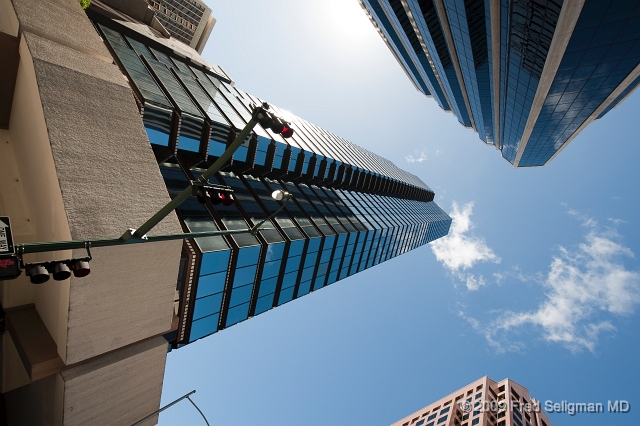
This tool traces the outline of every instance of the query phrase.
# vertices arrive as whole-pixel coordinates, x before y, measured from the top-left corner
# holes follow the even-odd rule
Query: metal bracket
[[[146,234],[139,238],[135,236],[136,229],[132,228],[128,228],[125,232],[125,233],[119,238],[123,240],[125,244],[132,243],[137,243],[148,239],[147,235]]]

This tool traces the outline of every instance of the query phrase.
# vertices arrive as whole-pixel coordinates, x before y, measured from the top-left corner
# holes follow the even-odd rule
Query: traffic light
[[[265,102],[262,107],[254,108],[254,116],[263,128],[272,130],[274,132],[280,134],[284,138],[289,138],[294,134],[294,130],[291,127],[290,123],[274,114],[267,111],[269,107]]]
[[[61,260],[57,261],[41,262],[24,264],[20,261],[19,266],[24,269],[29,277],[32,284],[42,284],[47,282],[52,275],[54,280],[59,281],[68,279],[72,274],[78,278],[86,277],[90,272],[90,268],[89,263],[92,258],[90,251],[90,243],[86,242],[85,247],[88,256],[82,258]]]
[[[53,265],[53,269],[52,273],[54,280],[61,281],[66,279],[70,277],[71,275],[71,271],[68,265],[64,262],[58,262]]]
[[[11,254],[7,255],[0,255],[0,280],[9,280],[17,278],[22,273],[18,256]]]
[[[50,273],[48,269],[46,264],[27,264],[25,268],[27,274],[30,278],[31,284],[40,284],[44,283],[48,281],[50,277]]]
[[[71,268],[73,272],[74,276],[79,278],[87,276],[90,272],[90,268],[89,263],[86,259],[78,259],[80,260],[75,260],[75,262],[71,263]]]
[[[32,284],[41,284],[47,282],[51,276],[57,281],[62,281],[69,278],[72,274],[78,278],[86,277],[90,273],[89,258],[83,258],[79,259],[72,259],[57,261],[34,263],[26,264],[24,268]]]
[[[222,205],[229,206],[234,203],[233,190],[231,187],[227,186],[211,184],[202,184],[197,181],[192,181],[193,191],[193,195],[195,195],[200,203],[204,204],[208,201],[215,205],[224,204]]]

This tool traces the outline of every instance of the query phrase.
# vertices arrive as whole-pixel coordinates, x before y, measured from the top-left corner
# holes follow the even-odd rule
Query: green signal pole
[[[243,142],[253,129],[257,123],[257,116],[260,111],[268,109],[268,104],[265,103],[260,107],[255,108],[251,119],[232,143],[219,158],[195,181],[203,184],[207,183],[208,178],[212,176],[216,173],[229,161],[236,150]],[[193,189],[193,185],[190,185],[180,193],[146,222],[133,232],[129,229],[120,237],[124,242],[132,238],[141,239],[154,227],[192,194]]]
[[[18,255],[62,250],[77,249],[111,246],[126,244],[153,242],[191,238],[197,238],[245,233],[255,234],[263,223],[277,214],[281,209],[271,215],[266,219],[250,229],[239,230],[211,231],[159,235],[146,237],[146,234],[183,202],[192,195],[194,186],[192,183],[136,230],[129,229],[120,238],[108,238],[102,239],[28,243],[15,245]],[[269,107],[268,103],[263,103],[262,105],[254,108],[251,119],[221,156],[193,183],[198,184],[206,184],[208,179],[224,167],[238,148],[249,135],[258,122],[258,115],[265,114]]]

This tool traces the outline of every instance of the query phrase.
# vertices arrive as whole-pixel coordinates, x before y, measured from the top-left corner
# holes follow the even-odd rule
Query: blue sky
[[[436,201],[455,219],[449,236],[169,354],[162,398],[163,405],[196,388],[193,398],[214,425],[387,425],[485,375],[497,381],[508,377],[524,385],[539,401],[603,402],[626,399],[632,407],[628,414],[548,414],[554,425],[640,425],[639,366],[640,242],[638,186],[640,143],[637,133],[640,93],[632,94],[624,103],[587,128],[546,168],[514,170],[493,147],[485,146],[472,130],[463,128],[452,115],[441,110],[434,101],[416,91],[355,0],[235,0],[231,2],[208,2],[217,21],[203,56],[226,69],[238,87],[387,158],[423,179],[436,193]],[[160,425],[204,424],[197,411],[186,401],[160,414]]]

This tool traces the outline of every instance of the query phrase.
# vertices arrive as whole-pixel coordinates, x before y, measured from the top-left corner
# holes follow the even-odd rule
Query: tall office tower
[[[464,126],[473,128],[485,143],[494,145],[514,167],[544,166],[569,144],[588,124],[600,118],[626,98],[640,84],[640,0],[360,0],[362,6],[417,90],[434,98],[441,108],[454,114]]]
[[[190,46],[201,54],[216,21],[211,14],[211,10],[202,0],[146,0],[151,7],[155,10],[157,18],[173,37]]]
[[[507,378],[497,383],[486,376],[462,388],[392,424],[392,426],[538,426],[552,426],[550,422],[536,398],[531,398],[527,389],[514,381]]]
[[[272,105],[275,113],[289,121],[295,132],[289,140],[257,125],[253,134],[235,154],[230,165],[212,179],[212,183],[230,186],[234,190],[235,205],[202,205],[194,197],[176,209],[183,228],[189,231],[248,229],[281,207],[270,195],[274,190],[286,190],[293,194],[293,200],[255,236],[249,234],[186,240],[183,250],[183,265],[177,288],[176,309],[179,319],[178,329],[169,338],[175,347],[191,342],[314,291],[443,236],[448,232],[451,220],[433,201],[434,192],[418,178],[398,168],[392,163],[317,126]],[[157,39],[134,30],[138,28],[130,23],[113,21],[91,14],[98,29],[133,88],[147,133],[170,195],[176,195],[223,153],[227,145],[251,117],[251,105],[260,105],[263,101],[232,86],[225,75],[194,61],[186,61]]]

